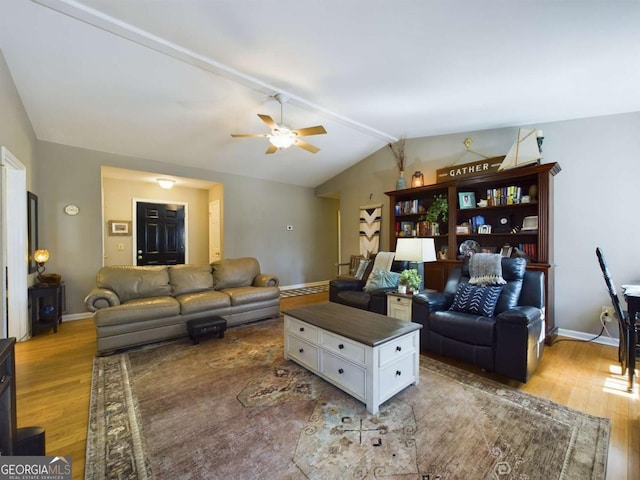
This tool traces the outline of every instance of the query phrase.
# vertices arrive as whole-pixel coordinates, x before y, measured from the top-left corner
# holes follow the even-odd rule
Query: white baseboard
[[[62,321],[64,322],[68,321],[72,321],[90,318],[92,318],[94,314],[91,312],[85,312],[83,313],[71,314],[62,316]]]
[[[596,334],[558,328],[558,335],[579,340],[588,341],[594,338]],[[618,347],[619,343],[619,339],[606,335],[606,329],[604,334],[591,342],[610,346]]]
[[[329,280],[324,280],[326,281],[322,281],[307,283],[282,286],[278,287],[282,290],[287,290],[299,288],[303,288],[319,286],[326,285],[329,283]]]

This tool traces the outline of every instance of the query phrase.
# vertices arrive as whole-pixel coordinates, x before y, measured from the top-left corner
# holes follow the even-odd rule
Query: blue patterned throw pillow
[[[452,304],[450,310],[480,315],[487,317],[493,317],[494,311],[499,297],[502,290],[502,286],[480,286],[470,285],[466,283],[462,283],[458,287]]]
[[[390,271],[385,271],[381,269],[376,269],[371,273],[370,281],[368,285],[364,287],[364,291],[370,291],[382,288],[386,288],[397,287],[400,275],[399,273]]]

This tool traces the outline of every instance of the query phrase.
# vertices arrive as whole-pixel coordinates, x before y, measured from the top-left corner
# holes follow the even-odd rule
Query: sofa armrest
[[[120,305],[121,303],[119,298],[115,292],[109,289],[101,288],[94,288],[89,293],[84,300],[86,308],[91,312],[94,312],[102,308]]]
[[[396,291],[398,287],[388,287],[384,288],[380,288],[369,291],[370,295],[369,311],[383,315],[387,315],[387,292]]]
[[[256,276],[253,282],[253,286],[260,287],[275,286],[279,286],[279,279],[277,276],[269,274],[260,274]]]
[[[517,306],[513,308],[502,312],[496,317],[497,321],[517,325],[523,325],[525,326],[542,318],[542,311],[538,308],[530,306]]]

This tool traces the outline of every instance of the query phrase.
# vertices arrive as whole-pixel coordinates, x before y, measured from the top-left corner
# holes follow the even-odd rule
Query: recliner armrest
[[[542,318],[542,311],[538,308],[531,306],[516,306],[516,307],[502,312],[496,317],[497,321],[507,323],[518,325],[527,325]]]
[[[336,289],[340,291],[347,290],[363,290],[365,283],[363,280],[357,279],[332,279],[329,283],[331,289]]]
[[[453,297],[450,296],[441,292],[429,292],[427,293],[419,293],[413,295],[413,303],[414,305],[428,306],[429,312],[439,311],[448,309],[453,301]]]

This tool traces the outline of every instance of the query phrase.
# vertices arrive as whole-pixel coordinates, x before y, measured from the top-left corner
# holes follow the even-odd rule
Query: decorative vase
[[[407,286],[403,284],[398,284],[398,285],[397,289],[398,293],[402,294],[406,294],[407,288]]]
[[[404,171],[402,170],[401,169],[399,177],[396,182],[396,190],[406,189],[406,184],[404,176]]]

